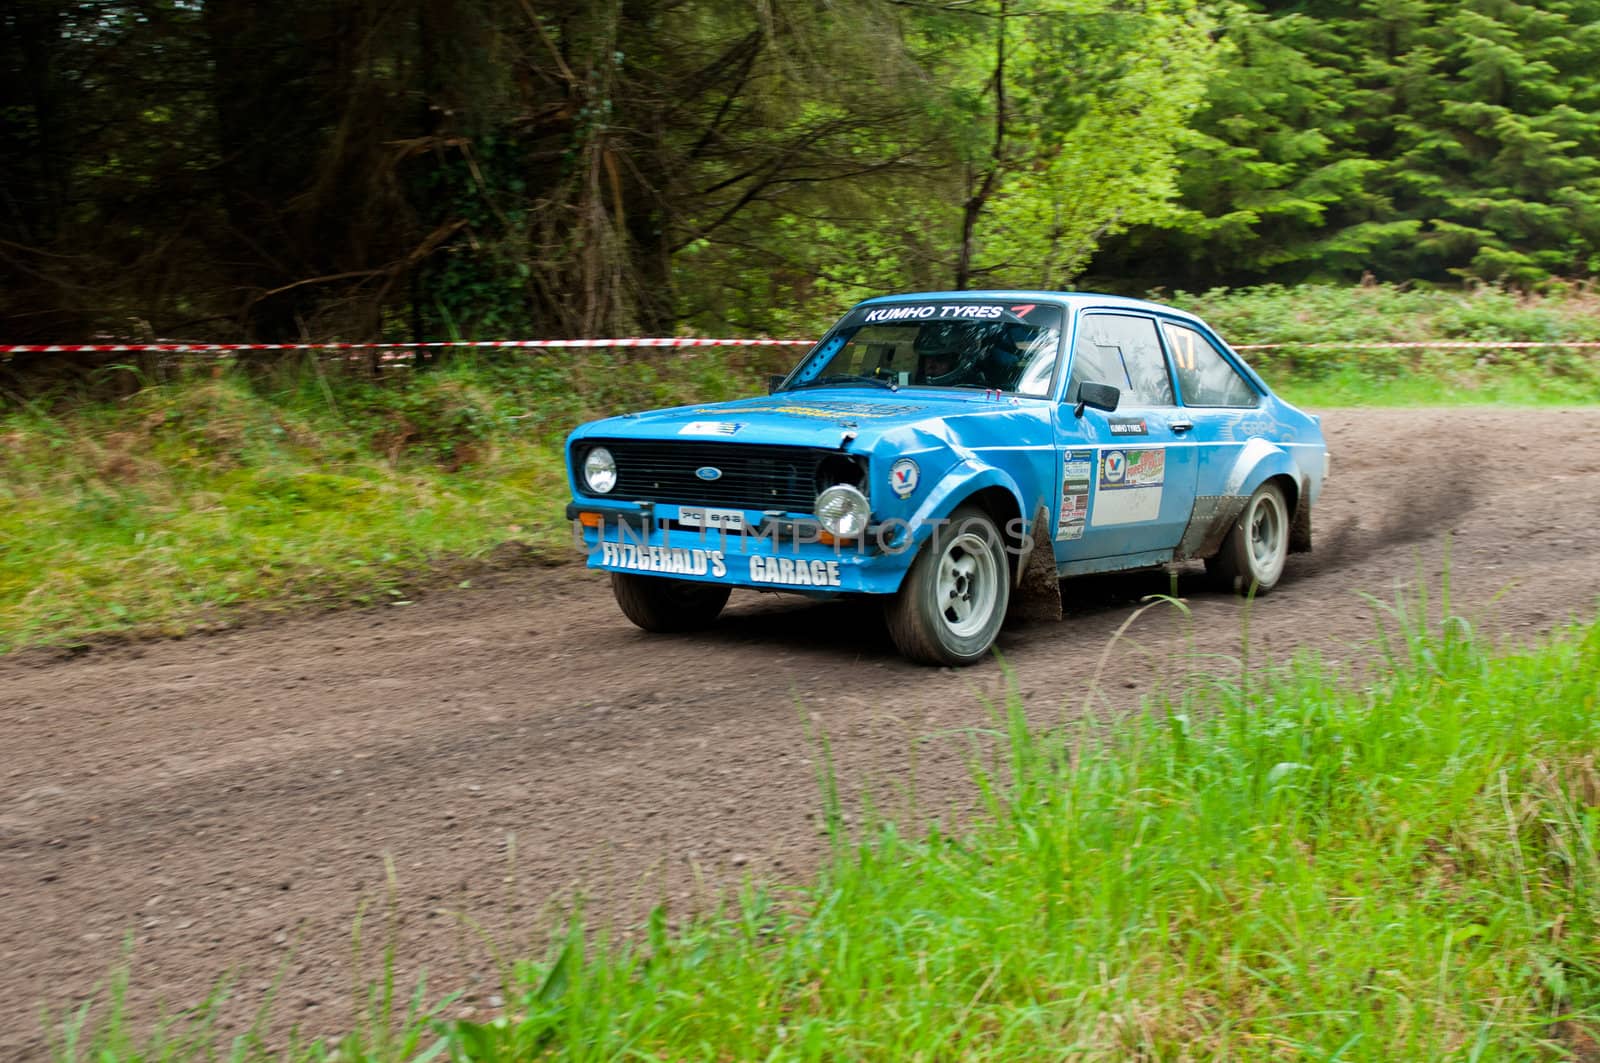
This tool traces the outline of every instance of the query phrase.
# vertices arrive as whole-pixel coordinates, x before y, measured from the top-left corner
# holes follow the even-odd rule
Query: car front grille
[[[604,497],[620,501],[638,501],[791,512],[811,512],[818,493],[818,469],[823,461],[837,452],[803,447],[693,440],[622,440],[588,439],[574,449],[573,459],[579,469],[578,482],[582,485],[581,466],[586,451],[600,445],[612,453],[619,473],[617,486]],[[701,479],[696,471],[707,468],[720,469],[721,476],[712,480]]]

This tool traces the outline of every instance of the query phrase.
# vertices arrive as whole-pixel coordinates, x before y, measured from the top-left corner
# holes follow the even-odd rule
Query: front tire
[[[987,654],[1001,626],[1009,603],[1010,571],[1000,533],[988,515],[976,507],[966,506],[959,508],[918,554],[898,591],[885,607],[888,630],[904,657],[923,664],[962,666],[974,664]]]
[[[690,581],[664,577],[611,572],[611,580],[614,597],[625,616],[643,630],[658,633],[673,633],[700,630],[714,622],[728,601],[731,591],[727,585]]]
[[[1228,533],[1218,554],[1206,561],[1208,577],[1220,589],[1241,593],[1266,594],[1277,584],[1283,572],[1289,546],[1291,523],[1282,490],[1276,483],[1267,482],[1254,492]]]

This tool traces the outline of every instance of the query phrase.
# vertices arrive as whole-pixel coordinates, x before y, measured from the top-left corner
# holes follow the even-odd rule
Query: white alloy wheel
[[[987,656],[1004,619],[1010,596],[1010,572],[1003,540],[992,518],[980,507],[969,505],[960,507],[921,550],[894,597],[886,603],[885,614],[891,636],[905,657],[921,663],[959,666],[973,664]]]
[[[1290,518],[1282,490],[1276,483],[1269,482],[1262,485],[1250,496],[1216,556],[1207,562],[1208,573],[1221,588],[1241,593],[1267,593],[1278,583],[1283,572],[1289,546]]]
[[[935,605],[952,635],[959,639],[967,639],[983,630],[991,619],[1002,579],[990,543],[977,533],[968,530],[946,545],[939,559]]]

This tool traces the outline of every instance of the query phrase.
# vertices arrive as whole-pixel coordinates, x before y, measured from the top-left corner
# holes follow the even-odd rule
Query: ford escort
[[[1239,593],[1267,593],[1280,581],[1288,554],[1311,549],[1311,515],[1327,474],[1328,458],[1318,419],[1279,399],[1239,354],[1196,316],[1155,302],[1083,293],[967,292],[888,295],[853,306],[764,397],[622,415],[581,425],[566,442],[574,527],[591,567],[608,571],[616,600],[628,620],[651,632],[694,630],[715,621],[735,588],[872,599],[883,603],[889,633],[906,658],[929,664],[968,665],[986,656],[1009,612],[1060,616],[1060,579],[1200,559],[1216,586]]]

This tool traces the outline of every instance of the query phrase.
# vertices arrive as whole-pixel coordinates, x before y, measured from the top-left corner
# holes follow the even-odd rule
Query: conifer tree
[[[1225,21],[1232,58],[1210,89],[1184,158],[1183,213],[1112,242],[1093,264],[1094,281],[1123,287],[1192,286],[1362,277],[1447,283],[1470,278],[1528,285],[1551,275],[1580,276],[1599,269],[1600,137],[1600,5],[1593,0],[1467,0],[1324,0],[1232,8]]]

